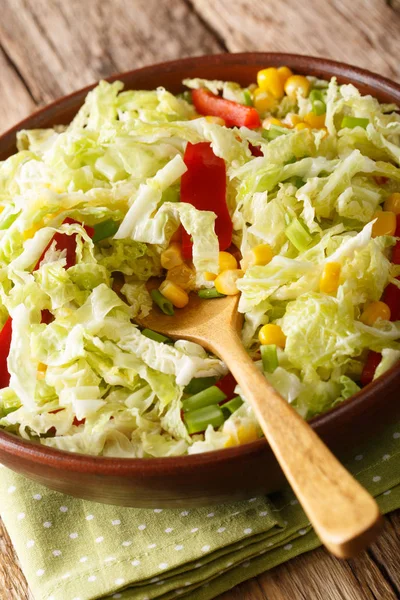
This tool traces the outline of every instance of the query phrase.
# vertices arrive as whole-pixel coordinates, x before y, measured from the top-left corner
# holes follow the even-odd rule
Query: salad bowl
[[[98,502],[135,507],[162,507],[197,506],[240,499],[277,490],[284,484],[285,480],[270,448],[264,439],[237,447],[187,456],[149,459],[129,459],[98,457],[68,453],[25,440],[0,429],[0,463],[57,491]],[[382,102],[400,104],[400,85],[365,70],[328,60],[297,55],[266,53],[244,53],[189,58],[146,67],[110,77],[108,81],[121,80],[127,89],[153,89],[161,85],[175,93],[182,91],[182,79],[189,77],[230,80],[246,85],[255,80],[258,69],[267,66],[286,65],[297,73],[311,75],[327,79],[335,75],[340,83],[353,83],[364,94],[370,94]],[[380,429],[400,416],[399,388],[400,384],[400,367],[396,365],[349,399],[310,421],[311,426],[338,457],[345,459],[358,443],[372,438]],[[21,129],[36,129],[68,124],[82,105],[86,95],[93,85],[61,99],[42,109],[15,126],[0,137],[0,160],[4,160],[16,151],[16,133]]]

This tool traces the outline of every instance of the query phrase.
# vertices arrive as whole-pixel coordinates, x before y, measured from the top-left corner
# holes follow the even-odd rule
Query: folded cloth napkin
[[[0,472],[0,506],[1,514],[20,559],[23,570],[36,600],[93,600],[99,598],[120,598],[124,600],[144,600],[188,597],[192,600],[210,600],[241,582],[321,544],[290,489],[268,497],[259,497],[232,504],[198,509],[176,510],[119,508],[76,499],[51,491],[4,468]],[[376,498],[383,513],[400,508],[400,422],[356,452],[347,466]]]

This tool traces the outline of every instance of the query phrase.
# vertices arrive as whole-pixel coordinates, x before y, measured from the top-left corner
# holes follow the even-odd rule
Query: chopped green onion
[[[155,304],[160,308],[163,313],[169,316],[173,316],[174,314],[174,309],[172,303],[159,292],[159,290],[152,290],[151,292],[151,296]]]
[[[225,295],[220,293],[215,289],[217,288],[211,288],[209,289],[203,289],[199,290],[198,295],[200,298],[205,299],[210,299],[222,297],[225,297]]]
[[[316,100],[312,105],[314,114],[315,113],[318,116],[322,115],[326,113],[326,106],[325,102]]]
[[[289,240],[296,248],[299,252],[303,251],[308,248],[312,241],[312,237],[298,219],[293,219],[289,226],[286,228],[285,232],[286,236]]]
[[[94,234],[92,239],[94,243],[104,240],[115,235],[119,228],[119,223],[111,219],[109,219],[94,225]]]
[[[186,413],[184,416],[184,421],[189,434],[199,433],[206,430],[209,424],[216,428],[220,427],[225,421],[224,415],[221,408],[217,405],[213,405],[211,406],[206,406],[195,411]]]
[[[244,104],[247,106],[253,106],[253,102],[251,94],[249,90],[248,89],[244,89],[243,92],[244,100]]]
[[[316,101],[323,101],[323,95],[321,90],[314,89],[310,91],[309,98],[312,103]]]
[[[217,377],[201,377],[199,378],[193,378],[188,385],[184,389],[184,393],[192,395],[197,394],[202,391],[214,385],[217,381]]]
[[[172,341],[171,339],[150,329],[145,328],[147,329],[143,329],[141,333],[146,337],[154,341],[156,341],[160,343],[171,343]]]
[[[319,90],[315,90],[315,89],[310,92],[309,98],[311,100],[313,112],[317,115],[321,115],[325,113],[326,111],[326,104],[325,104],[322,92]]]
[[[239,396],[237,396],[221,406],[223,412],[226,419],[230,417],[231,413],[232,414],[242,406],[243,402],[242,398]]]
[[[215,386],[212,386],[182,401],[182,408],[184,412],[193,411],[203,407],[219,403],[226,399],[226,394],[219,389],[219,388]]]
[[[369,123],[369,119],[365,118],[358,118],[349,116],[345,116],[342,121],[341,124],[341,128],[354,128],[358,126],[363,128],[366,129],[366,128]]]
[[[271,141],[282,135],[288,134],[290,132],[287,128],[279,126],[273,124],[267,129],[262,129],[261,133],[263,138],[268,140]]]
[[[273,373],[279,365],[276,345],[271,344],[269,345],[261,345],[260,349],[261,353],[263,368],[264,372]]]

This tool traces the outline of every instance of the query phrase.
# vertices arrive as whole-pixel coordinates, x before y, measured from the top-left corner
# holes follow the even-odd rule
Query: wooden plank
[[[0,124],[0,131],[10,127],[35,109],[35,102],[25,84],[23,80],[19,75],[9,58],[0,45],[0,95],[1,101]]]
[[[3,600],[34,600],[30,593],[24,576],[20,568],[18,560],[7,532],[0,519],[0,598]]]
[[[192,4],[202,18],[207,21],[224,40],[229,50],[235,52],[256,50],[307,54],[329,58],[357,65],[400,81],[400,64],[398,60],[400,21],[400,13],[382,0],[337,0],[333,2],[323,2],[319,0],[310,0],[300,3],[296,0],[285,0],[285,2],[255,2],[251,0],[192,0]]]
[[[157,0],[110,0],[99,2],[95,0],[71,0],[67,2],[60,0],[0,0],[2,19],[1,42],[27,83],[37,103],[42,104],[118,71],[129,70],[145,64],[191,55],[220,52],[222,47],[212,34],[201,23],[184,0],[170,0],[164,3]]]

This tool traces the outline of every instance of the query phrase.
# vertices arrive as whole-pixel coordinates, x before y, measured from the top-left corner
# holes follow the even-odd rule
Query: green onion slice
[[[241,397],[237,396],[221,406],[223,412],[226,419],[230,417],[237,410],[243,405],[243,401]]]
[[[172,343],[172,340],[169,338],[150,329],[145,328],[147,329],[143,329],[141,333],[146,337],[152,340],[156,341],[160,343]]]
[[[151,292],[151,296],[155,304],[160,308],[163,313],[169,316],[173,316],[174,314],[174,308],[171,302],[160,293],[159,290],[152,290]]]
[[[203,377],[199,378],[193,378],[188,385],[183,389],[186,394],[194,395],[214,385],[217,381],[217,377]]]
[[[288,134],[290,132],[287,128],[279,126],[273,124],[268,128],[270,129],[262,129],[261,133],[263,138],[268,140],[271,141],[282,135]]]
[[[325,113],[326,111],[326,104],[324,100],[324,96],[320,90],[313,89],[310,93],[309,97],[311,101],[312,105],[313,112],[317,115],[321,115]]]
[[[220,293],[215,289],[217,288],[211,288],[209,289],[203,289],[199,290],[198,295],[200,298],[205,299],[211,299],[216,298],[225,297],[225,295]]]
[[[189,412],[184,415],[184,421],[189,434],[199,433],[206,430],[209,424],[216,428],[221,427],[225,420],[221,407],[217,405],[211,405]]]
[[[348,116],[345,116],[342,121],[341,124],[341,128],[354,128],[358,126],[363,128],[366,129],[366,128],[369,123],[369,119],[365,118],[360,118]]]
[[[92,239],[94,243],[101,241],[110,237],[113,237],[118,230],[120,225],[120,223],[110,219],[99,223],[94,226],[94,234]]]
[[[244,100],[244,104],[247,106],[253,106],[253,102],[251,94],[249,90],[248,89],[244,89],[243,92]]]
[[[294,245],[299,252],[306,250],[312,241],[312,237],[298,219],[293,219],[289,226],[286,228],[285,233],[290,242]]]
[[[279,365],[276,345],[269,344],[271,345],[262,345],[260,348],[262,360],[263,368],[264,372],[273,373]]]
[[[226,394],[219,389],[217,386],[212,386],[182,401],[182,408],[184,412],[193,411],[211,405],[218,404],[227,398]]]

